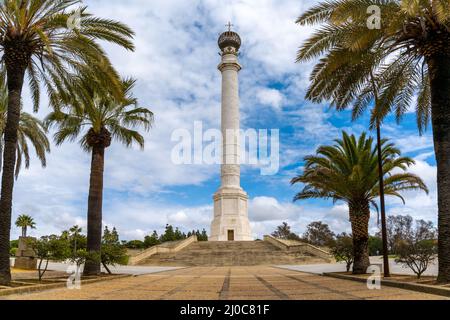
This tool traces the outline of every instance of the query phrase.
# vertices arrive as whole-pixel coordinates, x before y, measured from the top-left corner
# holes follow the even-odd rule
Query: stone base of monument
[[[210,241],[253,241],[254,239],[251,233],[251,229],[248,217],[248,195],[240,188],[222,188],[214,195],[214,219],[211,225],[211,234],[209,238]]]
[[[35,252],[30,246],[30,242],[34,238],[26,237],[19,237],[19,244],[18,248],[16,252],[16,256],[15,260],[14,267],[18,269],[29,270],[37,270],[37,261]]]
[[[36,270],[37,268],[37,259],[32,257],[16,257],[15,260],[14,264],[14,268],[18,269],[27,270]]]

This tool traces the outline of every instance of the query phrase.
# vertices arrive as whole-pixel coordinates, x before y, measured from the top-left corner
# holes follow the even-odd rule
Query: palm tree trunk
[[[20,109],[21,99],[21,95],[26,67],[24,67],[20,64],[10,62],[7,56],[6,60],[8,95],[8,104],[7,119],[4,134],[3,167],[1,186],[0,211],[0,285],[9,285],[11,280],[9,250],[10,252],[10,240],[11,218],[12,203],[14,182],[14,176],[16,159],[17,137],[21,108]]]
[[[438,281],[442,283],[450,283],[450,57],[443,54],[433,56],[427,59],[431,85],[432,121],[435,151],[437,164],[438,224],[438,250],[439,266]]]
[[[25,226],[23,227],[22,228],[22,237],[26,237],[27,231],[27,227]]]
[[[370,265],[369,256],[368,245],[369,235],[368,230],[370,214],[369,204],[367,201],[363,203],[353,204],[349,204],[350,217],[352,230],[354,255],[353,274],[363,274],[367,273],[367,270]]]
[[[90,186],[88,204],[88,213],[87,248],[88,252],[95,256],[100,255],[101,247],[102,225],[102,211],[103,189],[104,159],[105,147],[100,145],[93,146],[91,167]],[[97,275],[101,273],[101,264],[99,259],[90,258],[86,262],[83,274],[86,276],[91,275]]]

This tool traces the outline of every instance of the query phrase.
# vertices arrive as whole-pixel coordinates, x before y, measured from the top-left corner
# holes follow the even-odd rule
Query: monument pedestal
[[[19,237],[19,244],[18,248],[16,252],[16,257],[14,263],[14,267],[18,269],[27,270],[37,270],[37,263],[36,254],[34,250],[30,248],[29,241],[34,239],[29,237]]]
[[[250,225],[248,217],[248,195],[241,188],[221,188],[214,196],[214,219],[211,225],[211,235],[209,239],[211,241],[253,241]]]
[[[24,270],[37,270],[37,259],[33,257],[16,257],[14,261],[14,268]]]

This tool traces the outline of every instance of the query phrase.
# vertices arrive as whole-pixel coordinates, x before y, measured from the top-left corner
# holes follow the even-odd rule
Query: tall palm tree
[[[15,223],[16,226],[22,228],[22,237],[27,237],[27,228],[30,227],[31,229],[35,229],[36,228],[36,224],[31,216],[23,214],[17,218],[17,219]]]
[[[433,132],[437,165],[439,248],[439,270],[438,281],[443,283],[450,282],[450,183],[450,161],[450,102],[450,0],[332,0],[322,2],[305,12],[297,21],[301,25],[323,24],[301,47],[298,54],[298,61],[306,61],[321,57],[311,76],[311,85],[308,90],[307,97],[315,101],[329,100],[339,109],[343,109],[354,103],[354,113],[363,112],[373,96],[364,84],[372,72],[381,81],[380,102],[372,116],[372,121],[381,120],[392,111],[399,121],[417,95],[416,111],[418,127],[421,133],[431,121]],[[380,19],[369,16],[368,9],[375,4],[381,14]]]
[[[365,274],[369,265],[368,242],[369,237],[368,228],[370,216],[370,204],[377,208],[375,200],[379,195],[378,162],[377,149],[372,138],[363,133],[358,139],[353,135],[350,136],[344,131],[342,139],[335,140],[335,144],[331,146],[323,146],[319,147],[316,154],[305,158],[305,168],[303,173],[292,180],[292,184],[304,184],[303,190],[295,196],[295,200],[314,198],[330,198],[334,201],[343,201],[347,203],[349,208],[349,215],[352,229],[354,249],[354,259],[353,274]],[[399,191],[408,190],[419,190],[429,191],[423,181],[417,176],[406,172],[407,168],[415,162],[411,158],[401,156],[400,150],[383,138],[381,142],[382,149],[383,171],[388,175],[384,178],[385,194],[398,197],[404,201]]]
[[[28,113],[21,112],[20,116],[19,125],[17,132],[18,138],[16,158],[17,158],[16,163],[15,176],[18,177],[23,161],[23,157],[25,160],[25,167],[29,169],[30,163],[30,155],[28,142],[31,142],[35,150],[37,156],[40,161],[42,166],[46,167],[46,153],[50,151],[50,144],[46,135],[47,131],[42,122]],[[0,140],[0,155],[2,154],[4,142],[3,139],[3,134],[6,123],[8,99],[7,89],[0,78],[0,136],[2,137]],[[1,158],[0,156],[0,171],[1,169]]]
[[[69,234],[72,239],[73,239],[74,245],[74,249],[73,251],[75,256],[77,252],[77,240],[82,231],[82,227],[81,229],[77,224],[69,229]]]
[[[134,50],[132,42],[133,31],[123,24],[111,20],[94,17],[86,12],[86,7],[78,9],[73,6],[82,3],[77,0],[5,0],[0,3],[0,43],[1,65],[5,68],[7,76],[8,99],[7,120],[4,131],[3,169],[2,174],[0,206],[0,285],[8,285],[10,281],[9,241],[11,224],[11,211],[18,136],[17,131],[20,120],[20,108],[22,91],[26,75],[31,91],[35,109],[39,107],[40,95],[40,84],[44,86],[50,98],[56,89],[70,86],[69,72],[76,72],[87,65],[94,69],[114,86],[118,96],[120,89],[119,77],[96,40],[103,40],[117,44],[129,50]]]
[[[100,253],[102,232],[102,210],[104,162],[105,150],[111,145],[111,140],[115,139],[129,148],[135,142],[142,148],[144,147],[144,137],[135,129],[139,126],[143,126],[145,130],[149,130],[153,121],[153,114],[150,110],[137,106],[137,100],[132,95],[132,90],[136,81],[128,79],[122,81],[123,91],[123,98],[119,101],[105,91],[103,86],[96,84],[96,80],[88,77],[81,77],[73,81],[79,89],[78,94],[67,97],[63,94],[60,98],[61,102],[61,107],[47,117],[46,123],[56,126],[55,141],[58,146],[67,140],[73,141],[81,135],[80,143],[83,149],[92,155],[89,196],[88,201],[88,215],[87,248],[90,253],[96,254]],[[84,270],[85,275],[100,274],[100,262],[91,260],[86,263]]]

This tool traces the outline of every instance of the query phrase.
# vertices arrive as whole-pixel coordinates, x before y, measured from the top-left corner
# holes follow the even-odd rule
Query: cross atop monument
[[[228,31],[231,31],[231,27],[235,26],[232,24],[230,23],[232,22],[227,22],[229,23],[224,26],[228,27]]]

